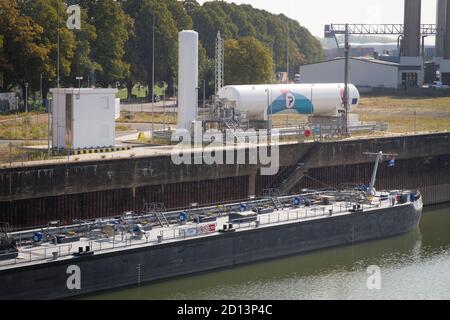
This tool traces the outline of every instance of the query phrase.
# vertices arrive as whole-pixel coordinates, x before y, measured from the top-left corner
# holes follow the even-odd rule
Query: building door
[[[65,146],[67,150],[69,150],[73,148],[73,95],[71,94],[66,94],[66,141]]]

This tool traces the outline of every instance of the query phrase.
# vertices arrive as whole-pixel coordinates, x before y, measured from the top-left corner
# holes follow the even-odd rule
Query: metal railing
[[[162,230],[156,236],[156,238],[150,239],[150,232],[140,235],[136,235],[128,233],[115,233],[113,237],[108,237],[103,234],[97,239],[90,239],[74,244],[65,244],[53,247],[39,247],[19,248],[19,256],[14,258],[2,259],[11,256],[12,252],[0,255],[0,267],[48,260],[49,261],[57,260],[59,258],[71,256],[79,252],[79,248],[83,246],[89,246],[90,251],[97,253],[115,249],[161,243],[163,241],[191,238],[213,234],[219,232],[218,226],[218,222],[205,223],[176,226],[169,229]],[[236,230],[293,221],[299,221],[307,219],[330,216],[347,212],[357,203],[351,202],[345,202],[338,206],[334,205],[330,213],[330,206],[293,208],[288,210],[259,215],[246,218],[241,218],[229,221]],[[360,204],[362,211],[380,207],[383,203],[381,200],[378,204]],[[214,228],[208,228],[214,224]]]

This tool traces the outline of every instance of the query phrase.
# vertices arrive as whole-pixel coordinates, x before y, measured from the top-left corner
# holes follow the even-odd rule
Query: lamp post
[[[206,94],[206,82],[204,78],[203,83],[203,107],[205,110],[206,104],[205,106]]]
[[[25,111],[28,116],[28,89],[29,83],[27,82],[25,82]]]
[[[164,124],[163,123],[164,127],[163,131],[166,131],[166,106],[165,102],[166,98],[166,84],[167,83],[163,82],[163,102],[164,118],[164,122],[163,120]]]
[[[152,98],[152,126],[151,131],[152,137],[153,139],[154,131],[154,103],[155,97],[154,93],[155,81],[155,11],[153,11],[153,17],[152,21],[153,25],[152,36],[152,86],[151,90]]]
[[[75,80],[78,80],[79,87],[79,91],[77,97],[77,99],[80,99],[81,89],[81,82],[83,79],[84,78],[80,76],[75,78],[77,79]]]
[[[40,92],[41,102],[41,106],[42,108],[44,104],[43,95],[43,75],[41,72],[40,77]]]
[[[80,90],[81,88],[81,82],[83,79],[83,77],[76,77],[76,80],[78,80],[79,88]]]

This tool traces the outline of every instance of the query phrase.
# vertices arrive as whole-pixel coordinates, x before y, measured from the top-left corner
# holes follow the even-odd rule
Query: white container
[[[294,110],[301,114],[325,117],[334,117],[344,110],[344,84],[282,84],[280,85],[252,85],[230,86],[223,87],[218,93],[219,99],[225,99],[228,106],[233,107],[239,112],[245,113],[250,120],[268,120],[268,115],[290,110]],[[348,85],[349,97],[349,106],[353,108],[358,106],[360,99],[360,93],[354,85]]]
[[[196,120],[197,111],[198,89],[198,32],[186,30],[179,33],[179,50],[178,93],[178,128],[191,130],[192,122]]]
[[[51,89],[53,100],[53,147],[60,149],[78,149],[104,147],[110,147],[115,145],[115,110],[117,89],[89,89],[67,88],[61,88],[59,89]]]

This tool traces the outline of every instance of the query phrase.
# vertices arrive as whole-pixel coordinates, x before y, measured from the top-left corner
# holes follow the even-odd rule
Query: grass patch
[[[47,139],[48,135],[48,123],[47,116],[44,116],[36,114],[30,114],[27,116],[14,118],[14,121],[0,122],[0,139],[13,140],[30,140]]]
[[[424,97],[407,97],[387,96],[385,97],[362,97],[360,105],[354,112],[358,114],[361,121],[372,122],[383,122],[389,124],[389,131],[397,133],[418,132],[438,132],[450,130],[450,97],[438,97],[434,98]]]
[[[416,111],[419,113],[450,112],[450,97],[437,97],[433,98],[427,97],[408,97],[386,96],[384,97],[362,97],[360,104],[356,112],[361,112],[380,111],[389,113],[402,112],[412,112]]]
[[[122,113],[120,118],[116,120],[117,122],[126,123],[164,123],[164,120],[168,124],[177,124],[177,115],[172,113],[166,113],[165,117],[163,113],[153,113],[155,114],[147,113],[128,113],[124,112],[126,113]]]
[[[115,128],[117,132],[121,132],[132,131],[131,127],[126,125],[119,125],[121,124],[115,126],[117,127]]]

